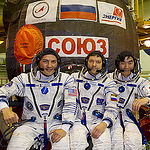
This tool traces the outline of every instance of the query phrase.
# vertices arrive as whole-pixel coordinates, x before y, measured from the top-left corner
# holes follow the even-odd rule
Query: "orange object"
[[[43,48],[43,36],[41,32],[36,26],[28,24],[29,25],[25,25],[17,32],[14,44],[14,54],[18,62],[22,64],[29,64],[33,61],[32,60],[36,53],[40,52]]]

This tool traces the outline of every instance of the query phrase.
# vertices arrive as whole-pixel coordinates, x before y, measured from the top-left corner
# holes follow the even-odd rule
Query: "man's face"
[[[98,56],[90,56],[88,60],[88,68],[92,70],[89,71],[89,73],[93,75],[96,75],[100,72],[97,72],[97,70],[101,70],[102,68],[102,58]]]
[[[120,70],[124,70],[121,72],[124,77],[128,77],[131,73],[131,72],[134,68],[134,61],[132,57],[130,56],[129,58],[128,56],[126,57],[125,58],[123,62],[120,62],[119,66]]]
[[[44,70],[43,72],[43,70],[40,72],[46,76],[50,76],[54,73],[56,68],[57,68],[57,60],[56,56],[49,54],[47,55],[45,55],[41,58],[40,63],[40,68],[43,68]]]

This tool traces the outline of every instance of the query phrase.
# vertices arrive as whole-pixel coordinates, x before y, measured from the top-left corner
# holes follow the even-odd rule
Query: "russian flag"
[[[61,5],[61,14],[60,19],[70,19],[83,20],[96,21],[96,8],[94,6],[90,6],[82,5],[76,4],[78,5]]]
[[[117,101],[117,96],[115,94],[111,94],[111,101],[113,101],[117,102],[118,100]]]

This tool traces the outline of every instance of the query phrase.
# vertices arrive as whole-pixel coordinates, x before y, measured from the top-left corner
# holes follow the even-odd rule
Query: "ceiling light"
[[[146,29],[150,28],[150,26],[148,25],[147,25],[142,26]]]
[[[146,47],[150,47],[150,40],[146,40],[145,42],[144,40],[144,44]]]
[[[5,41],[0,41],[0,45],[1,44]]]

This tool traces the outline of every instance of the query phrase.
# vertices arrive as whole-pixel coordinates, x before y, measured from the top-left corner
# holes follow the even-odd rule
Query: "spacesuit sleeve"
[[[117,108],[118,96],[119,94],[117,88],[116,83],[112,81],[113,82],[111,82],[107,85],[106,85],[104,90],[106,101],[105,111],[104,114],[103,121],[105,121],[109,122],[109,125],[107,126],[108,128],[112,127],[115,123],[119,115],[118,116],[119,112],[118,107]]]
[[[77,107],[77,101],[76,103],[77,95],[77,90],[74,78],[72,77],[74,76],[69,76],[69,79],[68,77],[67,82],[64,88],[64,104],[62,114],[62,124],[70,124],[70,126],[72,126],[74,122],[76,117]]]
[[[138,85],[138,90],[137,88],[138,92],[137,90],[138,96],[138,98],[148,98],[149,102],[148,105],[150,105],[150,82],[148,80],[141,78],[143,79],[141,83]]]
[[[5,85],[0,88],[0,110],[6,107],[9,107],[9,97],[13,96],[14,95],[23,96],[24,88],[23,80],[22,75],[20,75],[18,76],[13,78],[9,83]]]

